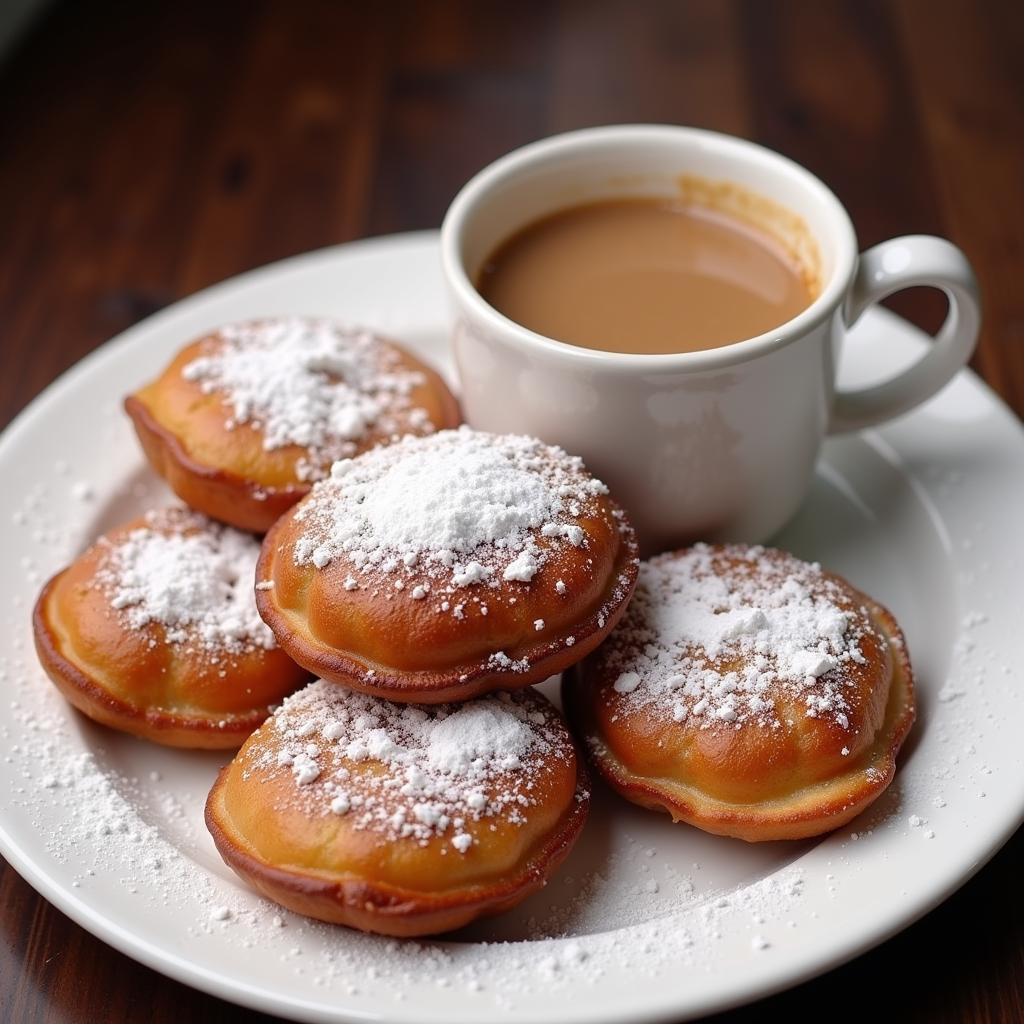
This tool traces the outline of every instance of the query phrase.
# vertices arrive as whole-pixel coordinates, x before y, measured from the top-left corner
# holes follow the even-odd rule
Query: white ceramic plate
[[[103,530],[167,495],[145,466],[119,404],[123,395],[155,374],[181,344],[224,320],[288,312],[333,314],[392,333],[450,373],[435,233],[381,239],[313,253],[229,281],[160,312],[87,358],[39,397],[0,440],[0,519],[5,573],[0,580],[0,681],[11,698],[0,711],[0,849],[18,871],[49,900],[101,939],[159,971],[227,999],[300,1020],[572,1022],[680,1018],[734,1005],[785,987],[850,958],[910,923],[962,884],[1016,829],[1024,812],[1024,750],[1017,725],[1021,708],[1019,592],[1024,548],[1024,436],[1017,421],[974,376],[965,372],[929,404],[883,430],[828,442],[811,495],[778,542],[835,569],[891,607],[905,628],[920,683],[920,717],[890,793],[852,827],[818,842],[753,846],[705,835],[601,793],[578,849],[549,887],[518,910],[445,942],[397,943],[318,925],[278,911],[240,885],[219,860],[202,824],[202,804],[221,756],[164,750],[93,726],[66,708],[38,668],[31,650],[29,612],[40,583]],[[879,366],[912,359],[926,342],[916,330],[884,311],[873,311],[855,331],[843,369],[844,381],[861,383]]]

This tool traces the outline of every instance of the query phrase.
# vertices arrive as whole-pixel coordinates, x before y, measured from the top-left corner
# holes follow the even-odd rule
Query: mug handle
[[[904,288],[923,285],[943,289],[949,301],[949,312],[929,351],[907,370],[880,384],[852,391],[837,390],[827,432],[838,433],[869,427],[897,416],[924,402],[944,386],[969,359],[977,339],[980,322],[980,295],[974,272],[962,251],[944,238],[920,235],[897,238],[879,244],[862,253],[843,307],[843,323],[851,328],[867,307]]]

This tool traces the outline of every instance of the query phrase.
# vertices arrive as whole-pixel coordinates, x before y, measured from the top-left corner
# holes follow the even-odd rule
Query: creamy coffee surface
[[[498,247],[484,263],[477,284],[480,294],[502,314],[541,335],[574,345],[613,352],[670,353],[716,348],[765,333],[789,321],[814,300],[800,267],[771,236],[723,212],[671,200],[641,198],[602,201],[565,209],[526,226]]]

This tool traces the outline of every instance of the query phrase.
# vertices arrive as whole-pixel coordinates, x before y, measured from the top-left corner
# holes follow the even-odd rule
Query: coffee
[[[532,331],[576,346],[625,353],[673,353],[721,347],[780,327],[808,306],[816,296],[806,274],[775,238],[735,217],[711,208],[667,199],[610,199],[564,209],[528,225],[500,245],[483,264],[477,283],[478,291],[499,312]]]

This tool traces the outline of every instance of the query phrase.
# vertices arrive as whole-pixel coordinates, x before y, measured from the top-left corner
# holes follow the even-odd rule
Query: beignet
[[[243,878],[269,898],[301,914],[378,933],[407,937],[447,931],[512,906],[543,885],[571,848],[585,821],[590,799],[582,762],[559,712],[534,689],[488,697],[459,705],[398,705],[318,680],[288,699],[221,772],[206,805],[206,820],[222,858]]]
[[[253,588],[259,546],[255,538],[177,507],[151,512],[108,533],[44,586],[32,616],[39,661],[63,695],[90,719],[126,732],[173,747],[235,748],[268,716],[269,708],[310,678],[282,652],[256,611]]]
[[[256,532],[265,532],[284,511],[307,493],[312,482],[327,475],[332,463],[410,433],[424,434],[462,422],[456,402],[439,375],[399,346],[368,331],[317,318],[285,317],[225,325],[185,347],[157,379],[126,399],[125,404],[150,464],[188,505],[225,523]]]
[[[559,672],[597,646],[618,619],[633,589],[638,567],[634,531],[603,485],[586,471],[580,459],[530,438],[486,434],[465,427],[420,438],[410,437],[334,465],[330,479],[317,483],[309,496],[282,517],[265,538],[258,568],[257,605],[279,642],[295,660],[323,678],[393,700],[431,703],[465,699],[491,690],[524,687]]]
[[[697,546],[643,562],[633,603],[607,643],[564,678],[563,693],[567,713],[593,762],[611,785],[628,799],[709,831],[752,841],[808,837],[834,829],[851,820],[883,792],[893,778],[896,755],[915,718],[913,676],[902,633],[889,612],[838,577],[782,551],[738,545]]]

